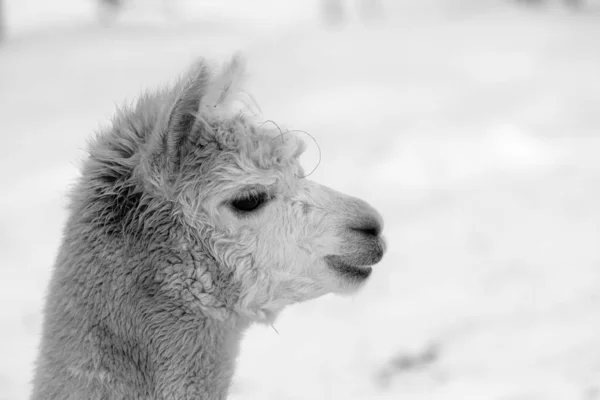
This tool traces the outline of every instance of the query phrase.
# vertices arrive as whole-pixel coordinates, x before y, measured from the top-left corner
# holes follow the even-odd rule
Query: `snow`
[[[7,0],[8,37],[0,48],[0,177],[3,183],[0,212],[0,399],[26,399],[37,349],[44,292],[66,216],[65,197],[84,152],[86,138],[109,119],[116,105],[134,99],[140,91],[169,81],[199,54],[218,60],[241,48],[249,59],[251,90],[265,115],[292,129],[301,129],[314,136],[321,150],[321,163],[311,178],[369,201],[383,213],[389,251],[363,291],[350,297],[328,296],[287,309],[272,327],[253,326],[244,339],[230,399],[477,399],[528,400],[600,398],[600,135],[600,95],[597,3],[590,2],[588,11],[574,12],[554,3],[546,7],[523,7],[501,0],[386,1],[384,19],[363,22],[354,10],[342,27],[324,27],[319,18],[317,1],[178,1],[169,17],[162,14],[162,2],[135,0],[111,27],[96,23],[93,3],[71,0]],[[314,167],[319,155],[310,139],[305,169]]]

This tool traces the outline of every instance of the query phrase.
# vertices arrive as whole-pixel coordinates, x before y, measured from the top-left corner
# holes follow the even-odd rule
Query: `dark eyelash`
[[[259,209],[270,199],[268,194],[264,192],[249,192],[242,196],[235,199],[230,202],[230,205],[235,212],[242,214],[246,214],[250,213]]]

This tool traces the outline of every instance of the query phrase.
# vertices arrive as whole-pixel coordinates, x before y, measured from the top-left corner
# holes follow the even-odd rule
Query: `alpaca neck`
[[[162,343],[158,343],[155,369],[152,373],[157,398],[169,398],[215,400],[226,399],[233,374],[240,341],[245,327],[234,320],[218,321],[206,319],[202,321],[182,321],[163,328],[164,332],[170,336]]]
[[[143,306],[153,318],[145,322],[147,332],[137,339],[143,343],[151,343],[149,350],[153,367],[146,375],[153,381],[157,398],[173,398],[207,400],[225,399],[233,375],[235,362],[243,332],[249,326],[250,321],[231,310],[236,299],[237,287],[230,284],[221,267],[217,263],[215,259],[197,247],[189,250],[170,252],[165,256],[164,261],[174,257],[172,264],[155,275],[153,280],[163,288],[157,299],[149,300]],[[168,303],[174,307],[161,311]]]
[[[230,284],[215,261],[204,253],[192,251],[175,251],[163,248],[149,249],[155,263],[139,263],[134,254],[114,245],[103,248],[102,258],[89,251],[72,254],[71,243],[79,243],[79,238],[69,237],[59,256],[50,287],[45,319],[43,339],[36,377],[33,399],[60,398],[105,398],[219,400],[226,399],[243,331],[251,324],[249,320],[232,311],[238,289]]]

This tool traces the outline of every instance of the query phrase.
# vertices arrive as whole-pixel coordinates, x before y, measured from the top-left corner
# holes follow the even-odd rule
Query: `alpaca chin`
[[[367,280],[370,276],[372,272],[372,266],[353,265],[349,263],[345,262],[343,258],[339,256],[327,256],[326,261],[327,265],[333,270],[342,278],[347,280],[353,282],[360,284]]]

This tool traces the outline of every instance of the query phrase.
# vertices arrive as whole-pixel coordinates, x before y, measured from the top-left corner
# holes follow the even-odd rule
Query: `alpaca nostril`
[[[381,233],[382,229],[381,224],[375,221],[369,221],[369,222],[364,224],[364,225],[353,227],[350,228],[351,230],[359,232],[368,236],[379,236]]]
[[[371,227],[367,228],[352,228],[355,230],[364,234],[371,236],[378,236],[378,229],[374,227]]]

